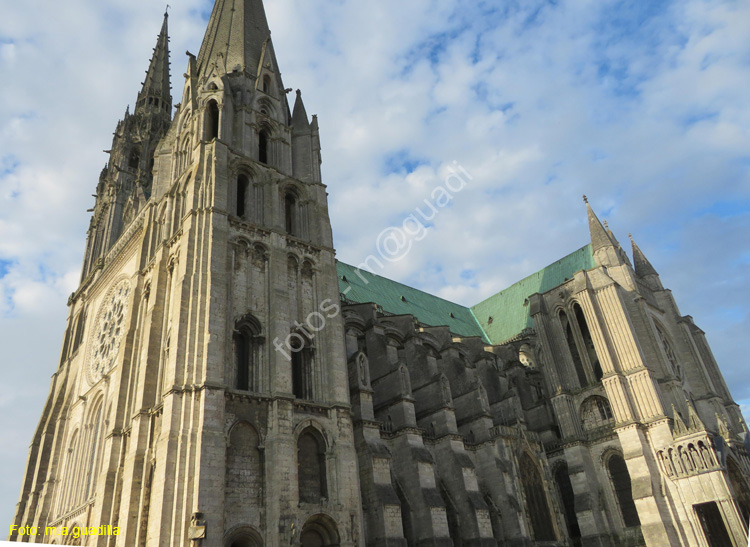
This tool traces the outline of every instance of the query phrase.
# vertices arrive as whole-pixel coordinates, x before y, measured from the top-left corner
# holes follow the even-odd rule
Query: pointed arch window
[[[205,122],[206,140],[210,141],[219,137],[219,110],[218,103],[212,99],[207,103]]]
[[[253,316],[247,316],[237,324],[233,337],[235,365],[235,376],[234,385],[237,390],[258,392],[260,388],[260,369],[262,341],[260,324]]]
[[[327,497],[326,464],[325,442],[318,431],[312,427],[307,427],[298,438],[297,447],[298,480],[299,500],[304,503],[319,503]]]
[[[625,526],[629,528],[640,526],[640,519],[634,502],[630,475],[625,460],[619,454],[614,454],[608,459],[607,466]]]
[[[269,147],[270,135],[266,129],[262,129],[259,133],[258,141],[259,153],[259,162],[266,164],[270,163],[269,162]]]
[[[269,94],[271,90],[271,80],[270,76],[267,74],[263,77],[263,92],[267,94]]]
[[[524,453],[519,461],[521,483],[526,501],[526,508],[535,541],[556,541],[557,537],[553,526],[542,476],[537,466],[528,454]]]

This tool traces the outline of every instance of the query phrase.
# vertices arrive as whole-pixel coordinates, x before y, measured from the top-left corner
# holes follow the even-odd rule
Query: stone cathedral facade
[[[321,163],[318,119],[308,117],[299,91],[292,106],[282,80],[261,0],[217,0],[199,54],[189,55],[180,104],[172,106],[167,15],[135,108],[118,123],[108,163],[99,177],[80,286],[69,300],[69,317],[60,360],[31,448],[13,525],[40,527],[39,542],[104,547],[255,547],[266,546],[425,547],[556,546],[745,547],[750,513],[750,435],[702,332],[680,309],[635,241],[632,260],[587,204],[591,243],[472,308],[463,307],[336,261]],[[55,535],[52,528],[117,527],[117,535]],[[10,541],[29,541],[15,531]]]

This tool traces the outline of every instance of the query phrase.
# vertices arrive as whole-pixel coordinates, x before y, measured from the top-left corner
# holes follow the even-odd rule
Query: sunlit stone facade
[[[261,0],[217,0],[198,56],[189,55],[180,105],[172,106],[166,17],[137,105],[117,126],[109,160],[99,179],[80,286],[70,299],[66,336],[46,406],[32,443],[14,525],[40,527],[38,541],[95,546],[193,547],[304,546],[527,546],[534,545],[744,547],[750,514],[748,432],[703,334],[690,317],[681,315],[669,290],[635,242],[632,261],[587,205],[591,243],[473,308],[466,308],[335,261],[317,120],[308,116],[298,91],[292,106],[280,73]],[[116,526],[118,535],[61,536],[47,528]],[[12,532],[12,542],[29,539]]]

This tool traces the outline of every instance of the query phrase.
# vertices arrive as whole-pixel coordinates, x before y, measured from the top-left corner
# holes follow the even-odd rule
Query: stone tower
[[[84,545],[243,547],[261,545],[361,545],[360,499],[343,330],[326,191],[321,181],[318,119],[309,120],[299,92],[290,110],[261,0],[217,0],[198,56],[189,55],[183,95],[171,120],[167,16],[135,109],[118,124],[108,164],[100,176],[80,287],[70,298],[67,332],[59,366],[32,446],[14,524],[61,527],[118,526],[119,537],[82,537]],[[49,535],[36,541],[69,542]]]

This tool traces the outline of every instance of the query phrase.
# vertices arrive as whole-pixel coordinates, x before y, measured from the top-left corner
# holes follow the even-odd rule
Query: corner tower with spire
[[[189,53],[181,102],[173,106],[170,88],[167,14],[133,113],[128,110],[117,127],[108,162],[99,179],[80,286],[69,300],[68,329],[48,402],[30,450],[29,464],[14,524],[47,527],[117,526],[117,545],[232,547],[267,545],[363,545],[360,493],[349,393],[347,359],[326,190],[321,181],[318,119],[310,121],[298,91],[292,116],[261,0],[217,0],[198,56]],[[88,542],[99,547],[113,543],[106,535]]]

